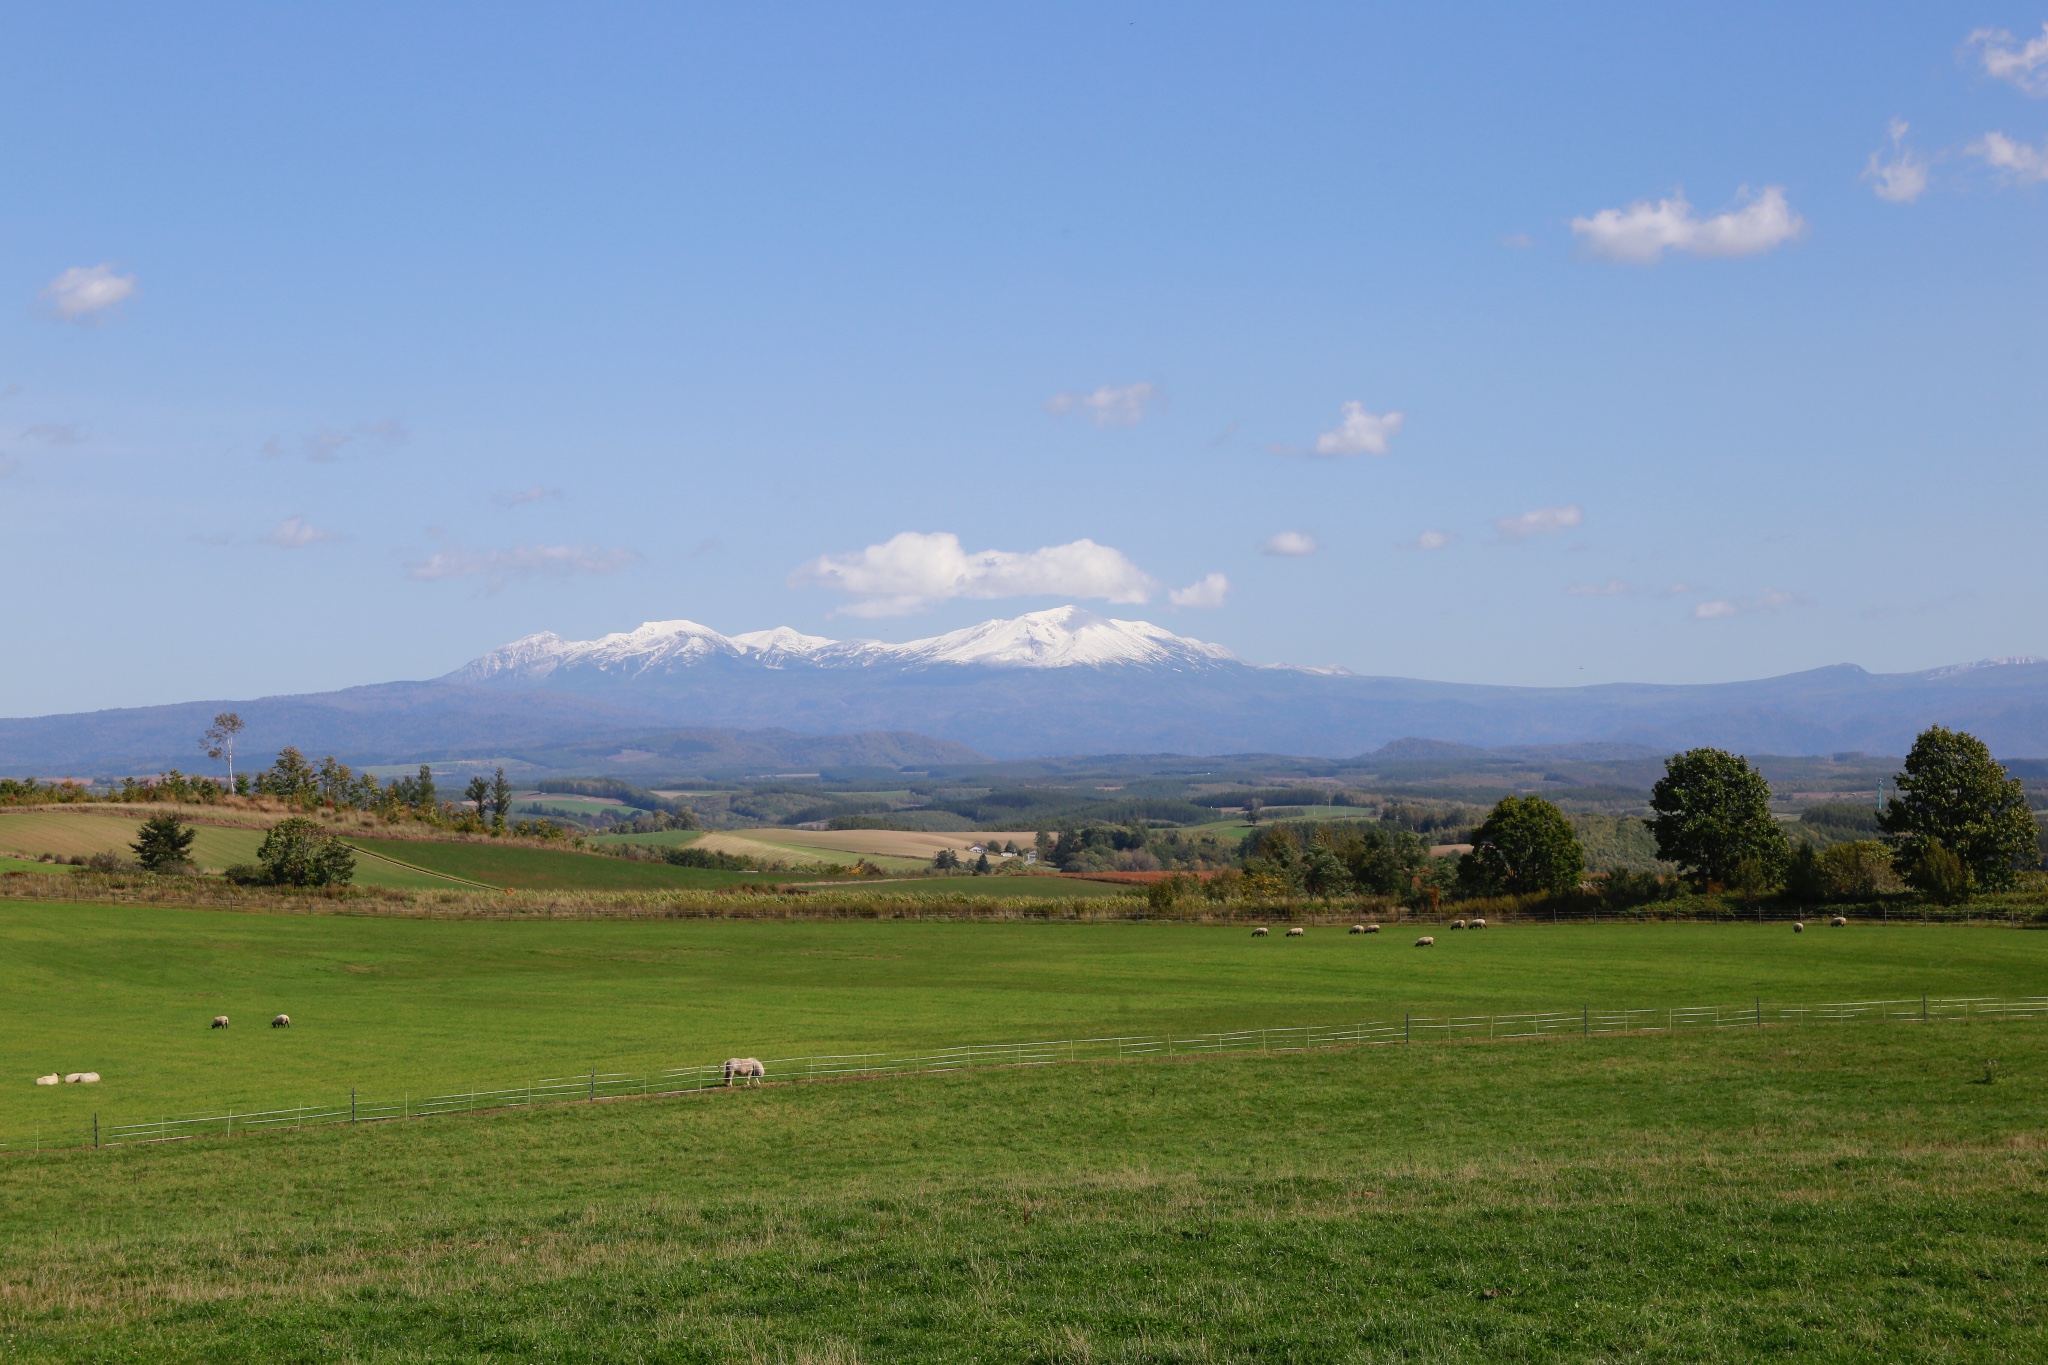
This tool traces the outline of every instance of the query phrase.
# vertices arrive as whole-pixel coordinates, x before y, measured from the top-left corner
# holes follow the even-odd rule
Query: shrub
[[[1909,869],[1906,880],[1919,893],[1937,905],[1950,906],[1962,903],[1970,894],[1970,872],[1959,857],[1937,842],[1929,841],[1924,843],[1918,857]]]
[[[354,869],[354,852],[349,846],[328,834],[313,821],[301,818],[291,818],[281,822],[268,833],[258,851],[258,858],[273,884],[292,886],[316,886],[345,885],[352,880]]]
[[[153,873],[172,873],[189,869],[189,853],[196,836],[196,830],[182,824],[174,814],[166,813],[152,817],[143,823],[136,841],[131,845],[142,868]]]
[[[232,884],[243,886],[266,886],[271,884],[270,873],[260,864],[245,864],[232,865],[224,870],[224,878]]]

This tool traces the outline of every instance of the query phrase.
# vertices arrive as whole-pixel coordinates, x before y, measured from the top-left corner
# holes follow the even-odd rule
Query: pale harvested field
[[[724,848],[713,840],[735,839],[743,841],[748,847],[724,849],[736,853],[752,852],[760,843],[819,854],[834,851],[853,855],[898,857],[928,861],[942,849],[960,850],[991,840],[1016,843],[1020,848],[1032,847],[1036,831],[973,831],[929,832],[874,830],[821,831],[777,828],[712,833],[695,842],[695,847]]]
[[[35,811],[0,814],[0,852],[61,857],[86,856],[109,850],[128,858],[143,817],[96,811]],[[261,828],[200,825],[193,849],[193,860],[201,869],[217,871],[232,864],[252,862],[265,831]]]

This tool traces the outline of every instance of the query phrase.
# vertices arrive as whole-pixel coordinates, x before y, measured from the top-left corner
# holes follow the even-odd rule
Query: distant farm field
[[[478,842],[407,840],[350,836],[348,842],[368,851],[424,869],[499,888],[618,891],[648,891],[719,888],[772,879],[736,873],[676,867],[661,863],[633,861],[590,853]]]

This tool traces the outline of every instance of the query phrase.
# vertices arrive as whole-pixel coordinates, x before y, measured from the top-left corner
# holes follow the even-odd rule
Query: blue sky
[[[441,673],[497,643],[542,629],[579,639],[661,618],[902,640],[1071,600],[1226,644],[1248,657],[1444,679],[1533,684],[1745,678],[1850,660],[1881,671],[2048,650],[2039,521],[2048,467],[2048,4],[2017,5],[1119,6],[201,7],[7,6],[0,119],[0,518],[14,590],[0,595],[0,715],[306,690]]]

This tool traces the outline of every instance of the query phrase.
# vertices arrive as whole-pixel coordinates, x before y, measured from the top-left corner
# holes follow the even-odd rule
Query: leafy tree
[[[988,875],[991,870],[986,851],[977,857],[972,869],[973,875]]]
[[[936,870],[945,871],[956,869],[960,866],[957,852],[950,848],[941,848],[934,857],[932,865]]]
[[[142,824],[138,837],[131,847],[136,854],[138,863],[146,870],[153,873],[175,872],[189,866],[189,852],[196,838],[196,830],[182,824],[174,814],[168,812],[150,818]]]
[[[1909,885],[1933,902],[1946,906],[1958,905],[1968,898],[1971,880],[1969,868],[1956,854],[1936,841],[1925,841],[1920,846],[1919,853],[1904,875]]]
[[[1930,845],[1937,844],[1955,857],[1978,886],[2002,890],[2014,884],[2016,867],[2039,862],[2038,829],[2019,780],[2008,775],[1979,738],[1936,725],[1919,734],[1896,780],[1898,792],[1878,820],[1893,850],[1895,868],[1909,879]]]
[[[512,790],[504,770],[501,766],[496,768],[491,784],[491,804],[494,832],[501,834],[505,832],[512,801]]]
[[[474,804],[477,817],[481,821],[491,796],[491,780],[479,774],[472,777],[465,788],[464,798]]]
[[[279,753],[271,768],[260,774],[257,780],[258,790],[266,794],[292,801],[301,801],[312,796],[317,791],[318,777],[316,770],[309,764],[300,750],[293,746],[286,746]]]
[[[291,818],[280,822],[269,831],[258,851],[258,859],[270,881],[278,885],[305,886],[344,885],[353,879],[354,852],[344,843],[328,834],[313,821],[301,818]]]
[[[1650,823],[1662,859],[1677,864],[1701,883],[1732,883],[1745,859],[1754,859],[1752,875],[1774,880],[1781,876],[1789,857],[1789,843],[1769,807],[1770,789],[1766,780],[1744,758],[1719,749],[1700,747],[1672,756],[1666,763],[1666,774],[1654,785],[1650,804],[1656,815]]]
[[[246,725],[236,712],[217,713],[212,725],[201,737],[202,748],[208,757],[226,762],[228,779],[231,785],[236,784],[234,761],[236,742]],[[237,793],[244,791],[240,785],[236,785]]]
[[[1562,893],[1576,888],[1585,872],[1585,858],[1570,821],[1558,807],[1540,797],[1508,797],[1501,799],[1473,834],[1474,850],[1459,863],[1460,884],[1478,890],[1519,895],[1543,892]]]

